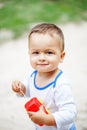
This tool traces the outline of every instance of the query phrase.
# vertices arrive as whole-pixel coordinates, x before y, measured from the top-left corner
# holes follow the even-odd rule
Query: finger
[[[16,87],[20,88],[20,82],[18,81],[15,83]]]
[[[40,110],[44,110],[44,105],[41,105],[40,108]]]
[[[18,82],[16,81],[15,80],[12,84],[13,87],[18,87]]]
[[[33,116],[33,112],[29,112],[29,110],[27,113],[30,118]]]
[[[21,91],[20,90],[19,85],[18,87],[18,82],[13,82],[12,85],[12,89],[17,92]]]
[[[28,111],[27,112],[27,113],[33,115],[34,112]]]

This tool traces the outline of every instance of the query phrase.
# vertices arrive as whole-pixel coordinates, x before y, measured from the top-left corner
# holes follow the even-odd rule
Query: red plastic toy
[[[31,98],[27,103],[26,101],[25,108],[27,111],[31,111],[36,112],[40,109],[41,105],[43,105],[43,104],[38,98],[35,97]],[[49,112],[48,111],[44,106],[44,111],[47,115]],[[41,127],[43,124],[40,124]]]

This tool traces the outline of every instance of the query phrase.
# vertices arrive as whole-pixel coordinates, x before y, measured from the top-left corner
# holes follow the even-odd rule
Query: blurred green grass
[[[30,26],[33,24],[42,22],[46,22],[58,24],[64,24],[68,22],[74,22],[87,21],[87,0],[0,0],[0,30],[2,30],[4,29],[12,31],[14,34],[14,36],[12,37],[16,38],[20,36],[25,32],[29,31]]]

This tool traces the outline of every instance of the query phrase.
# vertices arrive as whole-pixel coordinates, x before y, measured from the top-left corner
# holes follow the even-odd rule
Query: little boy
[[[40,98],[43,102],[44,106],[51,112],[48,114],[45,113],[42,106],[39,111],[36,112],[28,111],[29,118],[34,122],[36,129],[37,130],[76,130],[74,123],[76,116],[76,108],[72,94],[70,81],[68,79],[65,73],[58,67],[60,62],[61,64],[65,56],[64,43],[64,36],[62,31],[60,28],[53,24],[46,23],[42,23],[35,26],[31,31],[28,38],[29,38],[28,48],[29,52],[31,66],[33,67],[35,71],[27,78],[26,82],[23,83],[19,81],[13,81],[12,86],[13,91],[17,93],[20,96],[24,96],[24,94],[30,97],[35,97]],[[38,125],[43,123],[43,126]]]

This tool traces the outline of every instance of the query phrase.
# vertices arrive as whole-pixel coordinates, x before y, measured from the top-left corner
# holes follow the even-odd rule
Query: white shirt
[[[44,86],[41,88],[37,86],[35,80],[36,82],[36,77],[37,71],[34,71],[31,76],[30,75],[26,82],[24,82],[24,84],[26,87],[27,91],[26,95],[32,97],[36,97],[42,100],[44,105],[45,105],[45,106],[52,114],[56,122],[56,127],[54,126],[40,126],[36,125],[36,129],[39,130],[69,130],[73,123],[74,123],[76,116],[77,112],[76,114],[76,108],[73,97],[72,93],[71,86],[70,82],[65,74],[64,74],[61,70],[58,74],[54,80],[54,81],[45,86]]]

